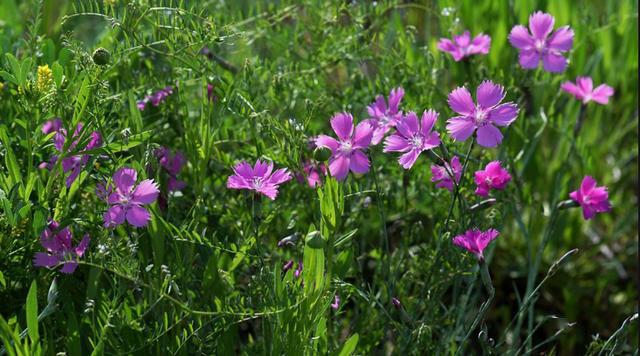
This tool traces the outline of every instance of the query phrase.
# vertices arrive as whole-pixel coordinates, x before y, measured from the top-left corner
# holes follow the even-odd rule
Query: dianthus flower
[[[462,166],[457,156],[454,156],[451,160],[451,162],[444,162],[444,166],[436,165],[432,165],[431,168],[432,175],[431,182],[438,182],[436,185],[437,188],[444,188],[453,191],[454,183],[452,177],[455,178],[456,183],[460,181],[461,175]]]
[[[77,260],[84,255],[90,241],[89,235],[86,233],[80,243],[75,247],[72,246],[72,234],[69,228],[66,227],[60,230],[59,225],[56,221],[50,220],[47,226],[41,234],[40,239],[41,246],[47,250],[47,253],[40,252],[36,253],[33,260],[34,266],[52,268],[63,262],[60,272],[67,274],[73,273],[76,269],[78,265]]]
[[[577,99],[582,101],[583,105],[591,101],[604,105],[608,104],[610,95],[611,97],[614,93],[614,89],[606,84],[601,84],[594,89],[592,79],[589,77],[577,77],[575,84],[569,81],[565,82],[561,84],[561,89],[566,92],[572,95]]]
[[[371,140],[371,144],[376,145],[381,142],[385,135],[391,128],[395,127],[399,120],[402,118],[403,114],[399,109],[399,104],[405,93],[403,88],[399,87],[391,90],[387,102],[385,102],[385,98],[381,95],[377,96],[374,103],[368,106],[367,110],[370,117],[369,119],[365,120],[373,129],[373,135]]]
[[[228,177],[227,184],[227,188],[232,189],[241,189],[252,190],[268,197],[269,199],[274,200],[278,193],[279,185],[293,178],[286,168],[279,169],[272,173],[274,167],[273,163],[262,162],[258,159],[253,168],[245,161],[241,162],[234,167],[234,174]]]
[[[486,165],[485,169],[483,170],[476,171],[474,175],[474,179],[477,186],[475,193],[480,196],[484,197],[488,196],[489,190],[494,189],[500,190],[504,189],[507,183],[511,180],[511,176],[506,169],[503,169],[499,161],[492,161]]]
[[[489,51],[491,43],[491,37],[482,33],[471,39],[470,31],[466,31],[461,35],[454,35],[452,40],[445,38],[441,38],[438,43],[438,49],[444,52],[451,54],[456,62],[462,60],[463,58],[478,54],[486,55]]]
[[[456,236],[453,240],[453,244],[466,250],[472,253],[477,257],[479,261],[483,261],[484,257],[483,252],[490,242],[494,240],[499,234],[498,230],[492,229],[483,232],[478,229],[470,229],[463,234]]]
[[[107,201],[110,206],[103,216],[104,226],[108,228],[123,224],[125,220],[135,227],[145,227],[151,218],[150,213],[142,206],[153,203],[157,198],[159,194],[159,190],[157,184],[151,179],[144,180],[135,186],[137,179],[137,173],[133,168],[123,167],[114,173],[113,178],[113,186],[103,187],[99,187],[98,190],[104,190],[98,194],[103,194],[107,196]]]
[[[423,112],[421,120],[419,122],[417,116],[414,112],[410,112],[400,120],[396,126],[396,132],[385,139],[383,152],[403,152],[404,154],[400,156],[399,161],[400,165],[405,169],[410,169],[422,152],[437,147],[440,143],[439,133],[432,131],[439,114],[433,110]]]
[[[579,189],[570,193],[570,198],[576,202],[582,207],[584,220],[589,220],[597,213],[608,212],[611,208],[608,196],[607,187],[603,186],[598,187],[596,181],[590,176],[585,176],[582,181],[581,185]]]

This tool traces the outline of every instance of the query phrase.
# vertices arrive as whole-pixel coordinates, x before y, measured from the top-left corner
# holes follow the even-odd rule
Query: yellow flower
[[[38,92],[44,92],[48,90],[53,83],[52,72],[48,65],[45,64],[44,66],[38,66],[37,73],[37,78],[36,87]]]

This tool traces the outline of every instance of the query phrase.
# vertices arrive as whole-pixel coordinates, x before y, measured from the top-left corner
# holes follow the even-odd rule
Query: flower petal
[[[363,174],[369,172],[369,160],[367,156],[362,152],[358,150],[354,150],[350,159],[350,168],[354,173]]]
[[[78,265],[79,264],[75,261],[68,261],[64,263],[62,268],[60,270],[61,273],[69,274],[73,273],[76,269]]]
[[[464,115],[470,115],[473,111],[475,109],[475,105],[469,92],[465,87],[458,87],[451,92],[448,97],[448,103],[451,109],[457,113]]]
[[[250,164],[245,161],[243,161],[239,163],[233,168],[235,175],[241,178],[246,179],[252,179],[253,177],[253,169]]]
[[[501,143],[503,137],[499,129],[494,126],[490,124],[478,128],[477,134],[477,140],[478,144],[484,147],[495,147]]]
[[[611,87],[605,84],[602,84],[595,88],[595,89],[592,94],[592,100],[598,103],[603,105],[608,104],[609,100],[609,97],[613,95],[615,90]]]
[[[567,61],[562,55],[550,52],[549,52],[542,56],[544,68],[547,71],[554,73],[558,73],[562,72],[566,69],[567,65]]]
[[[555,19],[551,15],[538,11],[531,15],[529,19],[529,27],[534,38],[544,40],[542,39],[546,39],[553,29]]]
[[[410,112],[405,116],[403,117],[396,127],[396,128],[401,135],[407,138],[413,137],[419,130],[419,125],[417,116],[415,112]]]
[[[121,194],[128,194],[134,186],[137,179],[137,173],[135,169],[127,167],[123,167],[116,171],[113,176],[113,180],[117,188]]]
[[[490,111],[488,119],[494,124],[498,126],[507,126],[511,124],[518,116],[519,110],[516,104],[510,102],[499,105],[495,107]]]
[[[344,113],[339,113],[335,115],[331,119],[331,125],[333,129],[336,134],[340,139],[340,140],[344,141],[351,137],[353,130],[353,118],[350,113],[342,112]]]
[[[158,186],[154,181],[150,179],[146,179],[139,184],[134,190],[132,196],[132,201],[139,204],[151,204],[157,199],[159,192]]]
[[[500,103],[503,99],[505,95],[504,89],[502,85],[495,84],[491,81],[485,79],[478,87],[476,92],[476,96],[478,104],[485,108],[489,108],[494,106]]]
[[[374,130],[368,122],[360,122],[356,127],[353,138],[353,148],[359,148],[366,149],[371,143]]]
[[[391,90],[388,101],[388,110],[390,114],[394,114],[398,112],[398,108],[399,104],[403,97],[404,97],[405,93],[402,87],[398,87],[396,88]]]
[[[465,117],[455,117],[448,120],[446,128],[449,134],[454,140],[459,141],[464,141],[472,135],[476,128],[476,126],[472,119]]]
[[[523,50],[527,50],[531,49],[534,45],[534,41],[528,31],[527,28],[521,25],[515,25],[512,29],[508,37],[509,42],[516,48]]]
[[[327,148],[331,150],[332,152],[338,149],[339,145],[339,142],[335,139],[329,136],[325,135],[320,135],[316,137],[314,141],[317,147],[322,148]]]
[[[276,185],[281,184],[288,181],[292,179],[291,175],[286,168],[276,170],[269,178],[268,181],[272,184]]]
[[[35,254],[33,261],[34,266],[39,267],[53,267],[57,265],[60,261],[60,257],[52,255],[40,252],[39,252]]]
[[[399,162],[401,166],[405,169],[410,169],[414,164],[419,156],[419,155],[421,151],[416,149],[413,149],[408,152],[403,154],[399,159]]]
[[[561,90],[562,90],[572,95],[577,99],[582,100],[584,96],[583,96],[581,88],[580,88],[575,84],[569,81],[568,81],[561,84]]]
[[[111,207],[104,213],[103,217],[104,223],[104,227],[111,228],[109,227],[114,227],[123,223],[125,219],[125,212],[122,206],[116,205]]]
[[[534,50],[521,50],[519,53],[519,62],[522,67],[526,69],[533,69],[537,68],[540,60],[540,54]]]
[[[140,206],[136,205],[132,205],[127,211],[126,216],[126,220],[132,225],[136,227],[144,227],[149,221],[151,217],[149,212],[144,208]]]
[[[405,152],[410,149],[411,145],[409,143],[406,138],[403,137],[398,134],[394,134],[389,136],[385,139],[383,152]]]
[[[339,181],[343,180],[347,177],[349,170],[350,162],[349,158],[348,158],[343,155],[339,155],[331,158],[329,164],[329,170],[332,176]]]
[[[439,113],[432,109],[431,109],[427,111],[425,110],[422,115],[421,120],[421,132],[424,136],[428,136],[431,132],[432,131],[436,121],[437,121],[439,114]]]
[[[555,31],[551,36],[548,41],[548,47],[554,50],[561,51],[567,51],[571,50],[573,44],[574,32],[569,26],[563,26]]]

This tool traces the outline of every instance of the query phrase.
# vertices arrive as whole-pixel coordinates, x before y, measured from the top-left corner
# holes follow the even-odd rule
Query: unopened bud
[[[306,244],[310,247],[315,249],[319,249],[324,248],[325,244],[325,241],[322,236],[320,232],[316,231],[313,231],[308,234],[305,239]]]
[[[316,148],[314,151],[313,155],[314,159],[320,162],[324,162],[328,160],[329,159],[331,155],[331,151],[329,149],[323,148]]]
[[[93,62],[98,65],[105,65],[109,63],[110,59],[110,52],[105,49],[101,47],[95,50],[92,55]]]
[[[496,199],[492,198],[491,198],[484,200],[470,207],[470,212],[474,212],[486,209],[492,206],[496,203]]]
[[[576,201],[572,200],[566,200],[559,202],[557,205],[557,209],[561,210],[568,209],[576,207],[580,206],[579,205]]]

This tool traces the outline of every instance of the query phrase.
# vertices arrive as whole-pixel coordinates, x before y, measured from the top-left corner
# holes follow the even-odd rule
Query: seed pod
[[[93,62],[97,65],[105,65],[109,63],[110,59],[110,52],[105,49],[101,47],[99,47],[93,52],[92,57]]]
[[[473,212],[484,210],[492,206],[496,203],[496,199],[492,198],[491,198],[484,200],[470,207],[470,211]]]
[[[580,206],[579,205],[576,201],[572,200],[565,200],[558,203],[557,208],[560,210],[568,209],[576,207]]]

